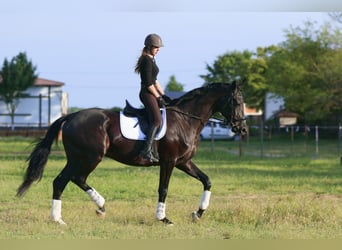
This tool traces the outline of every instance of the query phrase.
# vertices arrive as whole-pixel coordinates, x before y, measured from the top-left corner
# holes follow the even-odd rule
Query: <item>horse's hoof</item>
[[[165,217],[166,218],[159,220],[162,222],[166,225],[169,226],[173,226],[174,224],[174,223]]]
[[[104,209],[100,208],[96,210],[96,213],[99,218],[104,219],[105,217],[105,213],[106,215],[104,208],[102,208]]]
[[[67,225],[60,217],[59,219],[53,220],[51,221],[53,222],[60,225],[66,226]]]
[[[195,223],[200,221],[200,217],[198,213],[195,211],[192,213],[192,221],[195,222]]]

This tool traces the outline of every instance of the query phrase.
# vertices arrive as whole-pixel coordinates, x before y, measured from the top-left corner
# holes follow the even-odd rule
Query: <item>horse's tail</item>
[[[42,177],[44,170],[46,164],[51,150],[51,146],[54,140],[56,140],[63,123],[71,116],[69,115],[60,118],[55,121],[49,128],[44,138],[39,140],[34,149],[31,153],[27,160],[29,163],[23,182],[17,190],[17,196],[20,197],[24,195],[34,181],[39,181]]]

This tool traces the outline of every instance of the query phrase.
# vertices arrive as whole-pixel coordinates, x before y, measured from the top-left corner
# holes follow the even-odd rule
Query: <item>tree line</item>
[[[238,79],[246,79],[243,88],[245,102],[250,106],[263,110],[265,105],[265,95],[269,92],[284,98],[286,110],[299,114],[300,121],[304,123],[326,123],[340,121],[342,113],[342,36],[340,30],[327,23],[319,27],[313,22],[308,21],[304,23],[303,27],[291,27],[285,31],[286,40],[278,44],[265,47],[259,47],[254,51],[234,51],[218,56],[212,65],[207,64],[207,74],[200,76],[207,82],[229,82]],[[337,15],[338,21],[342,20],[341,15]]]

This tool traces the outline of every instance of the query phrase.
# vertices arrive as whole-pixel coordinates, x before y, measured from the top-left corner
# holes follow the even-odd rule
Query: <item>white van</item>
[[[233,139],[235,135],[234,131],[233,133],[230,127],[226,125],[221,121],[213,118],[211,118],[207,123],[203,129],[200,134],[201,139],[205,140],[208,139]]]

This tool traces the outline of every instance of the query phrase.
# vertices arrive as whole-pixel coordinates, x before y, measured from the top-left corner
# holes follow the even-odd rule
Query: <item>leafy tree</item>
[[[36,73],[35,75],[36,67],[27,58],[26,53],[20,53],[9,62],[5,57],[3,65],[0,72],[1,77],[0,82],[0,96],[7,106],[7,108],[11,117],[12,127],[14,123],[15,112],[19,104],[20,98],[27,96],[25,92],[29,87],[33,85],[37,77]]]
[[[119,112],[123,110],[121,107],[118,107],[116,106],[109,109],[114,112]]]
[[[68,109],[68,113],[74,113],[79,111],[83,109],[84,108],[76,107],[69,107]]]
[[[171,75],[168,83],[165,88],[165,90],[170,91],[183,91],[184,89],[184,85],[176,81],[176,77],[173,75]]]
[[[245,101],[249,106],[264,109],[264,97],[267,90],[268,89],[264,75],[267,68],[267,51],[272,48],[259,48],[256,53],[246,50],[242,52],[235,51],[227,53],[217,58],[212,66],[207,65],[208,74],[199,76],[204,79],[206,83],[213,82],[231,82],[235,80],[246,79],[245,86],[243,86],[244,98]]]
[[[291,27],[286,33],[287,40],[280,44],[279,49],[269,58],[268,62],[267,79],[271,86],[271,91],[284,97],[287,110],[299,113],[306,121],[310,122],[322,120],[330,116],[336,111],[341,110],[342,104],[341,95],[342,97],[342,67],[341,63],[342,55],[342,38],[341,33],[337,30],[333,31],[327,23],[319,29],[315,29],[314,23],[306,22],[304,28],[299,27],[295,28]]]
[[[277,46],[272,45],[268,47],[261,48],[257,48],[256,52],[246,51],[241,52],[235,51],[219,56],[212,65],[207,65],[208,74],[200,76],[207,82],[229,82],[239,79],[247,79],[246,84],[243,88],[245,102],[252,107],[263,109],[266,92],[272,92],[280,96],[284,97],[287,110],[299,113],[308,122],[319,121],[331,117],[335,114],[342,114],[342,37],[341,32],[337,29],[333,30],[329,24],[326,24],[317,29],[314,23],[310,22],[305,22],[304,28],[298,27],[285,30],[286,40]]]
[[[246,50],[241,53],[237,51],[229,52],[223,55],[217,57],[212,66],[207,63],[206,67],[208,74],[199,76],[204,79],[206,83],[217,82],[231,82],[247,76],[247,65],[253,55],[252,52]]]
[[[342,12],[331,12],[327,14],[335,21],[339,23],[342,23]]]

